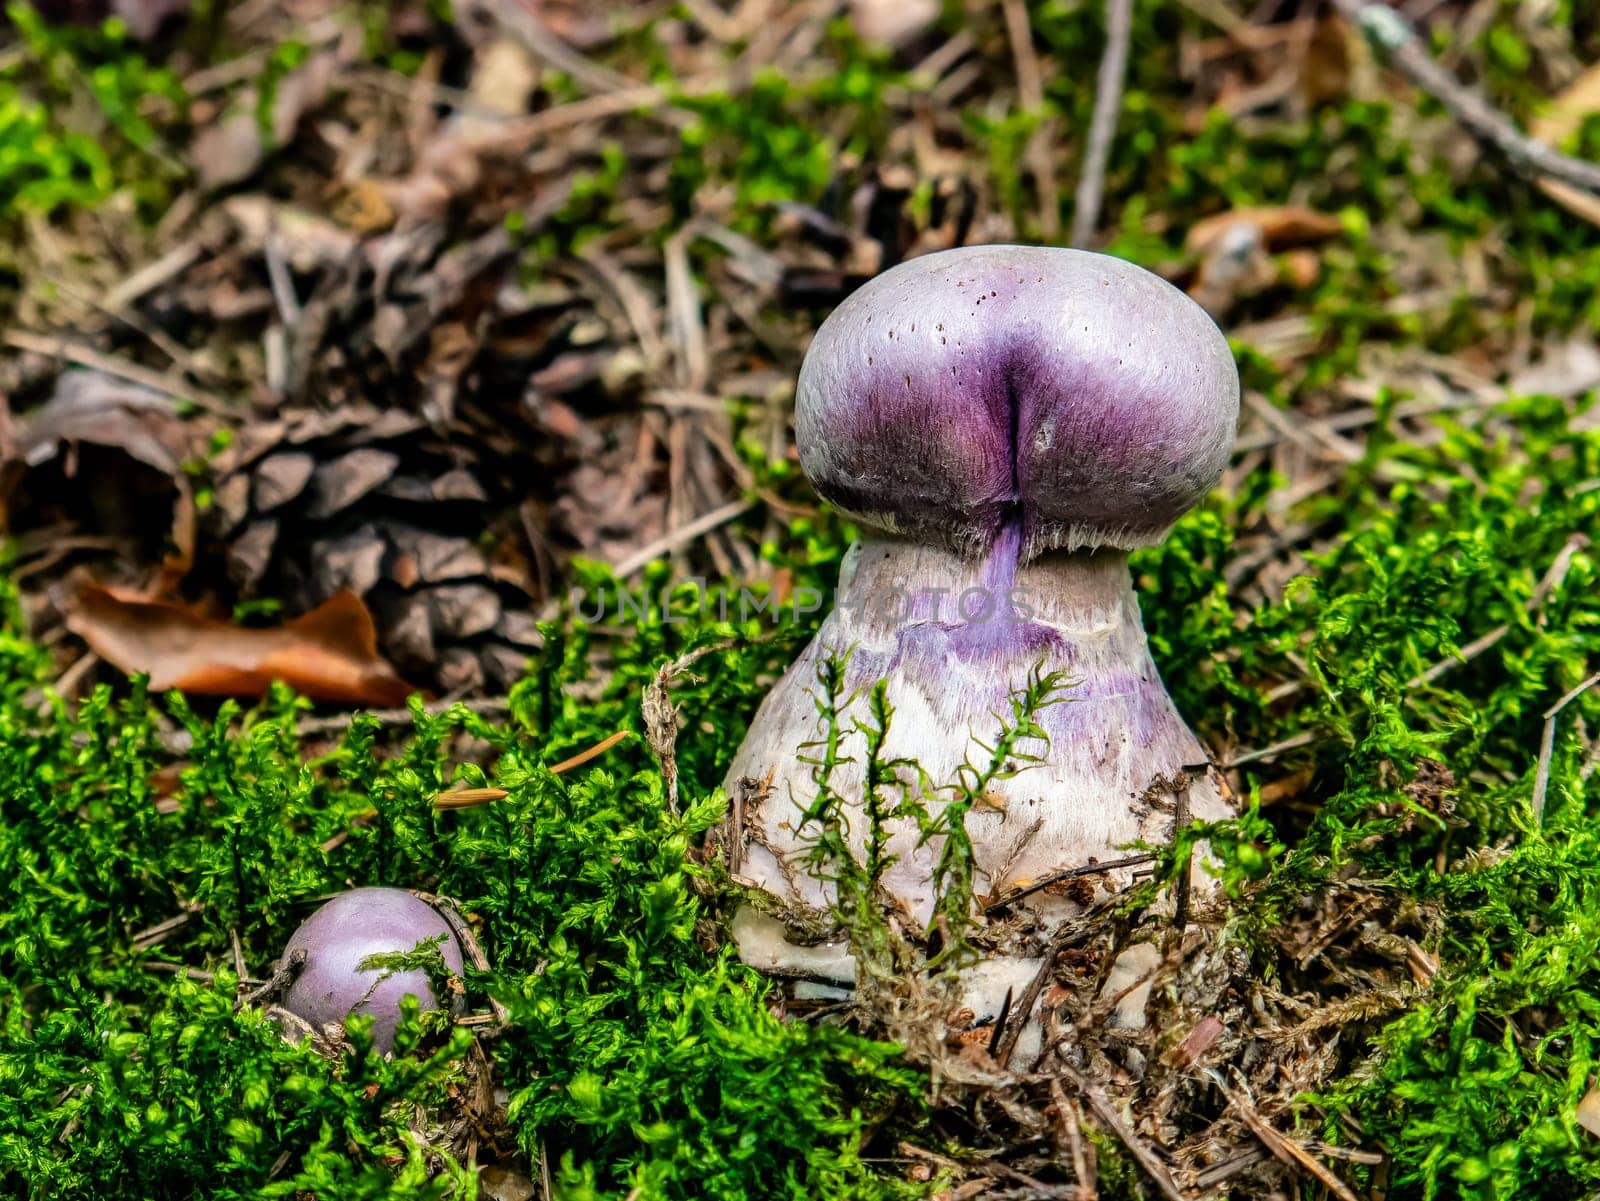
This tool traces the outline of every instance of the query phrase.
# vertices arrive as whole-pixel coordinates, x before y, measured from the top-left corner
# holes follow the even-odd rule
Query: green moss
[[[30,210],[47,214],[64,206],[93,206],[121,188],[132,188],[145,213],[156,214],[171,200],[171,186],[185,174],[162,145],[157,122],[174,120],[183,113],[185,98],[180,82],[168,69],[153,66],[129,44],[115,21],[98,31],[46,26],[28,6],[14,3],[5,10],[21,38],[20,51],[0,67],[0,211]]]
[[[548,1154],[560,1198],[900,1197],[922,1192],[869,1161],[873,1137],[923,1124],[925,1079],[881,1043],[773,1017],[766,985],[719,946],[720,883],[699,847],[724,810],[717,785],[765,684],[790,660],[818,617],[723,622],[677,593],[679,623],[655,613],[604,646],[581,620],[556,623],[506,722],[419,712],[397,752],[369,718],[314,755],[292,733],[303,706],[284,694],[249,714],[103,690],[79,707],[50,698],[48,656],[19,636],[14,612],[0,630],[0,1097],[0,1192],[26,1197],[467,1196],[475,1186],[447,1142],[418,1143],[407,1102],[449,1113],[470,1082],[472,1038],[409,1021],[389,1062],[355,1030],[352,1050],[329,1062],[234,1005],[233,935],[258,978],[318,896],[354,883],[420,887],[454,897],[478,928],[493,966],[467,983],[508,1006],[508,1028],[483,1044],[510,1093],[509,1136],[529,1158]],[[1600,448],[1591,408],[1535,396],[1434,425],[1421,445],[1396,426],[1387,392],[1360,460],[1285,514],[1273,508],[1285,482],[1257,469],[1134,560],[1153,650],[1178,707],[1213,745],[1251,749],[1304,738],[1278,765],[1245,769],[1247,793],[1297,767],[1311,774],[1295,805],[1262,806],[1161,849],[1160,880],[1202,835],[1222,862],[1233,907],[1228,929],[1263,980],[1291,983],[1299,969],[1277,936],[1329,889],[1357,887],[1389,900],[1439,971],[1384,1012],[1342,1030],[1342,1068],[1303,1109],[1332,1138],[1387,1150],[1390,1197],[1567,1197],[1600,1188],[1600,1171],[1573,1109],[1592,1082],[1600,1023],[1600,797],[1586,761],[1600,697],[1582,696],[1556,722],[1542,821],[1530,805],[1546,707],[1600,665],[1600,568],[1591,547],[1574,551],[1561,585],[1530,605],[1552,563],[1600,518]],[[1306,317],[1317,351],[1288,370],[1238,346],[1246,383],[1285,409],[1354,372],[1363,346],[1424,341],[1438,351],[1504,338],[1519,314],[1464,296],[1434,316],[1395,316],[1400,245],[1480,250],[1537,339],[1600,320],[1598,234],[1486,159],[1461,167],[1421,153],[1412,115],[1355,99],[1275,122],[1191,116],[1172,47],[1191,16],[1180,5],[1142,4],[1106,204],[1116,251],[1148,263],[1173,258],[1193,220],[1232,206],[1303,202],[1346,218],[1314,286],[1272,304]],[[93,203],[134,179],[153,208],[165,192],[159,133],[145,105],[182,101],[172,82],[109,33],[48,32],[24,15],[25,53],[0,73],[0,198],[19,208]],[[818,52],[834,70],[820,82],[760,76],[749,94],[678,97],[696,117],[672,166],[670,202],[687,218],[707,185],[733,184],[735,226],[762,235],[779,201],[823,202],[846,154],[868,162],[886,145],[884,94],[910,82],[834,27]],[[642,733],[639,696],[665,661],[722,642],[677,685],[681,814],[668,811],[661,772],[637,737],[570,777],[547,767],[618,730]],[[1025,234],[1038,203],[1019,161],[1037,117],[996,107],[956,130]],[[615,225],[630,166],[620,147],[606,145],[532,255],[547,258]],[[799,587],[830,593],[850,527],[826,511],[761,551]],[[1249,605],[1227,576],[1248,550],[1288,529],[1304,561],[1281,599]],[[1040,49],[1061,64],[1098,60],[1100,7],[1062,1],[1033,9]],[[1528,103],[1508,4],[1463,67],[1518,110]],[[1056,70],[1045,106],[1070,165],[1092,107],[1092,69]],[[436,815],[436,792],[493,781],[510,795],[481,809]],[[1105,1139],[1101,1196],[1133,1196],[1139,1177]],[[784,460],[755,464],[760,487],[802,500],[804,485]],[[1049,692],[1043,676],[1012,715],[1013,745]],[[1410,788],[1434,763],[1449,773],[1448,805]],[[669,85],[645,27],[621,44]],[[491,771],[456,761],[462,733],[493,749]],[[1503,628],[1486,650],[1423,683],[1417,677]],[[952,839],[946,869],[960,913],[961,841]],[[602,569],[579,566],[580,586],[615,595]],[[893,690],[876,697],[872,735],[892,720]],[[575,97],[569,80],[546,76],[547,102]],[[186,913],[159,946],[137,935]]]
[[[761,646],[710,659],[677,698],[698,734],[684,740],[685,812],[673,816],[640,739],[623,743],[580,779],[554,777],[544,765],[617,729],[638,728],[637,691],[662,656],[733,629],[706,626],[680,641],[679,626],[655,622],[599,700],[576,702],[569,686],[588,674],[584,631],[552,631],[544,666],[518,690],[511,720],[494,726],[462,710],[424,717],[398,758],[378,754],[375,723],[360,718],[334,750],[308,762],[291,732],[299,704],[281,695],[237,731],[231,704],[209,719],[174,697],[166,709],[192,744],[176,783],[155,774],[164,761],[158,707],[137,692],[118,701],[102,689],[73,716],[59,703],[36,712],[45,658],[15,638],[0,644],[0,1087],[12,1101],[0,1114],[0,1191],[23,1196],[286,1196],[309,1190],[335,1197],[467,1195],[465,1178],[437,1148],[425,1154],[407,1132],[411,1102],[438,1107],[464,1084],[471,1036],[462,1029],[441,1045],[416,1027],[400,1057],[386,1064],[363,1041],[336,1063],[284,1042],[259,1016],[232,1012],[231,933],[260,977],[310,903],[347,882],[422,887],[454,897],[479,926],[494,969],[468,981],[509,1006],[510,1027],[488,1045],[510,1094],[510,1130],[528,1156],[551,1152],[562,1197],[692,1197],[912,1195],[859,1160],[867,1131],[889,1116],[913,1121],[919,1105],[916,1074],[896,1063],[894,1050],[833,1029],[783,1024],[767,1010],[766,984],[706,941],[705,873],[693,848],[724,811],[715,783],[774,656]],[[435,815],[431,797],[451,784],[449,745],[464,730],[499,750],[495,779],[511,796],[481,810]],[[136,933],[187,910],[194,916],[155,950],[138,950]],[[155,960],[210,966],[216,981],[200,985],[151,966]]]

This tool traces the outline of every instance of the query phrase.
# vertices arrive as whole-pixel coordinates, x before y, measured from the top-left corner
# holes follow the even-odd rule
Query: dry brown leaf
[[[1529,132],[1533,137],[1555,146],[1577,132],[1587,117],[1600,111],[1600,64],[1596,64],[1585,71],[1552,99],[1549,108],[1529,121]],[[1563,183],[1542,178],[1537,184],[1545,194],[1572,213],[1596,225],[1600,225],[1600,197]]]
[[[1261,239],[1268,252],[1275,253],[1295,247],[1314,244],[1329,240],[1342,234],[1343,226],[1339,217],[1300,206],[1272,206],[1268,207],[1233,209],[1204,219],[1194,224],[1187,235],[1186,244],[1190,252],[1203,255],[1214,249],[1229,232],[1241,226],[1251,226],[1260,231]]]
[[[128,673],[148,673],[152,690],[178,689],[195,694],[262,697],[273,680],[281,680],[305,696],[334,703],[388,707],[400,705],[414,691],[379,654],[371,615],[355,593],[344,590],[311,612],[278,628],[245,628],[208,616],[181,604],[147,599],[126,591],[89,583],[81,588],[67,616],[67,626],[105,660]]]
[[[170,553],[163,565],[163,573],[174,581],[186,574],[192,564],[195,538],[195,513],[191,487],[181,461],[193,448],[171,398],[133,383],[91,370],[71,370],[58,376],[51,399],[23,417],[0,468],[0,526],[8,522],[11,497],[29,471],[61,456],[76,444],[87,443],[120,452],[168,478],[174,495]]]
[[[1314,769],[1308,768],[1264,785],[1260,790],[1260,804],[1265,806],[1296,798],[1304,792],[1314,778]]]
[[[256,93],[251,90],[240,97],[238,105],[199,131],[188,154],[203,190],[212,191],[243,182],[256,174],[271,151],[290,143],[302,119],[322,105],[331,91],[341,65],[337,53],[325,52],[313,56],[278,82],[273,94],[269,123],[274,145],[268,147],[256,110]]]
[[[1200,259],[1189,292],[1214,318],[1222,319],[1239,300],[1279,283],[1303,288],[1314,282],[1322,266],[1318,253],[1308,248],[1340,235],[1344,227],[1338,217],[1298,206],[1232,209],[1197,222],[1188,232],[1186,246]]]
[[[1600,1137],[1600,1092],[1592,1086],[1579,1102],[1574,1114],[1576,1122],[1592,1135]]]

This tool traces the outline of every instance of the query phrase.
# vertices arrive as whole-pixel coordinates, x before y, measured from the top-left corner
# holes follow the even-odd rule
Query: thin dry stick
[[[132,950],[141,951],[152,949],[167,938],[171,933],[185,924],[199,911],[198,907],[183,912],[134,934],[129,942]]]
[[[11,329],[3,334],[3,341],[16,349],[77,364],[146,388],[210,412],[224,414],[228,412],[227,407],[217,400],[198,394],[172,377],[59,337]]]
[[[1061,1063],[1060,1074],[1071,1082],[1088,1103],[1098,1119],[1113,1131],[1138,1164],[1155,1183],[1163,1196],[1170,1201],[1185,1201],[1184,1196],[1165,1165],[1143,1141],[1118,1111],[1115,1105],[1104,1091],[1068,1064]]]
[[[1032,33],[1025,0],[1000,0],[1015,65],[1019,100],[1022,110],[1039,121],[1030,136],[1024,158],[1035,177],[1039,195],[1041,232],[1048,241],[1059,235],[1059,201],[1052,158],[1049,147],[1053,132],[1053,122],[1046,120],[1042,70],[1033,46]]]
[[[510,793],[495,786],[454,790],[438,794],[435,798],[435,810],[439,812],[459,810],[503,799]],[[553,765],[548,769],[552,774],[559,775],[592,761],[631,735],[632,731],[622,730],[616,732],[585,750]]]
[[[1342,1201],[1360,1201],[1356,1193],[1341,1179],[1329,1169],[1311,1156],[1299,1144],[1280,1133],[1264,1120],[1243,1092],[1236,1093],[1229,1089],[1218,1072],[1206,1068],[1205,1075],[1235,1110],[1246,1125],[1277,1159],[1291,1167],[1299,1167],[1312,1175],[1326,1188]]]
[[[1431,57],[1404,17],[1387,5],[1356,0],[1333,0],[1334,7],[1364,35],[1374,48],[1419,87],[1435,98],[1470,135],[1499,152],[1516,171],[1531,178],[1555,180],[1600,196],[1600,165],[1567,156],[1518,130],[1511,121],[1475,92],[1468,89]]]
[[[128,309],[141,298],[185,271],[199,259],[203,252],[203,243],[197,237],[180,244],[156,260],[138,269],[104,295],[102,302],[107,309],[114,310]]]
[[[358,713],[377,721],[382,725],[404,725],[414,720],[411,708],[401,708],[349,711],[301,720],[295,728],[301,737],[320,735],[344,730]],[[459,705],[480,716],[506,716],[510,711],[509,697],[488,697],[484,698],[446,700],[424,704],[422,711],[425,716],[439,716]]]
[[[522,43],[533,55],[571,77],[573,81],[588,92],[601,94],[630,89],[634,81],[583,55],[563,41],[545,25],[536,5],[529,0],[499,0],[492,7],[502,29]]]
[[[158,327],[147,321],[136,311],[126,307],[114,308],[101,299],[84,293],[69,285],[61,284],[61,290],[68,296],[95,309],[111,319],[131,329],[150,342],[186,375],[195,380],[214,384],[218,378],[215,372],[210,370],[185,347]]]
[[[1081,247],[1088,243],[1097,228],[1103,200],[1105,177],[1112,142],[1120,112],[1131,33],[1132,0],[1106,0],[1106,43],[1099,71],[1095,104],[1082,172],[1076,194],[1070,244]]]
[[[1532,811],[1535,825],[1541,824],[1549,781],[1550,765],[1553,754],[1556,720],[1561,711],[1583,694],[1600,682],[1600,673],[1596,673],[1560,698],[1544,715],[1544,724],[1532,800]]]
[[[1053,973],[1056,962],[1062,949],[1058,948],[1045,958],[1019,998],[1013,1003],[1012,992],[1008,990],[990,1047],[991,1056],[1002,1070],[1009,1070],[1010,1060],[1021,1035],[1046,984]]]
[[[1251,762],[1272,758],[1286,751],[1300,748],[1316,741],[1319,736],[1316,731],[1303,731],[1279,742],[1264,748],[1237,756],[1222,766],[1225,771]]]
[[[901,1154],[936,1164],[960,1172],[986,1173],[991,1177],[999,1176],[1013,1181],[1032,1191],[1032,1195],[1041,1198],[1067,1198],[1067,1189],[1046,1184],[1000,1160],[986,1158],[974,1163],[969,1163],[922,1148],[902,1140],[896,1148]]]
[[[1095,1181],[1090,1177],[1081,1132],[1081,1112],[1076,1102],[1067,1098],[1058,1078],[1050,1078],[1049,1087],[1053,1105],[1060,1120],[1067,1133],[1076,1184],[1076,1201],[1095,1201],[1097,1190]]]
[[[1313,1139],[1305,1144],[1306,1150],[1329,1157],[1370,1166],[1377,1166],[1386,1162],[1386,1156],[1381,1153],[1358,1150],[1325,1143]]]
[[[724,504],[677,528],[639,549],[614,568],[613,575],[619,580],[625,579],[637,572],[657,558],[677,550],[709,532],[735,519],[754,507],[754,500],[741,499]]]
[[[1222,1184],[1268,1158],[1268,1154],[1258,1147],[1253,1146],[1242,1153],[1205,1170],[1195,1173],[1192,1177],[1193,1184],[1204,1195]]]
[[[1099,874],[1126,867],[1143,865],[1153,861],[1154,855],[1141,853],[1103,862],[1067,869],[1048,875],[1012,892],[1003,895],[985,905],[982,911],[987,914],[1004,907],[1053,885],[1082,877]]]
[[[1175,929],[1181,935],[1186,928],[1190,907],[1190,868],[1186,865],[1179,872],[1174,882],[1174,906],[1173,921]],[[1188,774],[1178,773],[1178,782],[1174,788],[1174,814],[1173,831],[1174,841],[1190,820],[1190,788]]]
[[[281,996],[288,988],[305,965],[307,956],[304,948],[298,948],[277,967],[270,978],[253,989],[239,996],[234,1003],[235,1012],[254,1007],[265,998]]]
[[[1407,682],[1406,688],[1413,688],[1433,682],[1453,668],[1468,662],[1490,649],[1510,633],[1510,624],[1501,624],[1464,646],[1455,654],[1436,663]],[[1558,589],[1565,580],[1577,552],[1590,544],[1587,536],[1575,533],[1568,538],[1525,606],[1527,612],[1532,613],[1538,610],[1551,593]]]
[[[1365,406],[1336,414],[1313,423],[1323,431],[1338,433],[1376,423],[1381,416],[1400,419],[1452,411],[1479,409],[1500,403],[1504,395],[1496,394],[1492,396],[1457,395],[1408,401],[1397,405],[1385,415],[1374,406]],[[1275,427],[1244,434],[1235,441],[1234,452],[1236,457],[1248,451],[1273,447],[1286,440],[1292,440],[1294,435],[1287,430]],[[1263,412],[1262,417],[1271,425],[1270,419]]]

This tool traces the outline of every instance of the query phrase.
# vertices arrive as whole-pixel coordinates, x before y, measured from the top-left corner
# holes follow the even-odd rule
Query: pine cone
[[[506,256],[491,236],[435,256],[379,282],[361,256],[322,281],[299,328],[288,374],[293,405],[271,420],[250,424],[216,464],[216,485],[206,524],[212,561],[226,561],[229,591],[280,600],[290,613],[308,610],[346,586],[363,596],[375,616],[383,651],[407,677],[445,694],[503,688],[518,677],[537,642],[535,615],[557,590],[558,562],[575,551],[603,558],[646,541],[662,530],[659,466],[630,470],[648,414],[630,401],[640,373],[617,322],[604,319],[579,291],[553,278],[529,290],[503,282]],[[601,486],[584,486],[589,472],[598,472]],[[381,408],[363,398],[384,396]]]
[[[516,677],[537,641],[529,608],[540,599],[516,585],[514,572],[496,573],[483,546],[483,519],[490,495],[458,447],[430,436],[422,418],[396,410],[350,405],[332,412],[303,412],[250,428],[218,463],[219,481],[207,513],[207,531],[215,541],[233,587],[241,596],[280,599],[290,612],[306,611],[348,586],[372,609],[385,653],[408,678],[430,682],[443,693],[502,686]]]

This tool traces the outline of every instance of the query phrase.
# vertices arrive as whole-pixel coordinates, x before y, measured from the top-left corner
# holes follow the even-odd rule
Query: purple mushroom
[[[1239,402],[1238,376],[1225,338],[1197,304],[1158,277],[1116,258],[1073,250],[1002,245],[939,252],[895,266],[854,293],[823,323],[801,367],[795,410],[801,463],[819,493],[857,521],[863,534],[842,565],[835,611],[761,707],[727,777],[748,801],[739,875],[801,912],[827,908],[831,887],[807,868],[801,813],[817,790],[796,749],[818,737],[817,670],[823,656],[849,653],[842,695],[854,696],[842,728],[865,716],[866,694],[882,678],[896,712],[883,758],[917,761],[937,784],[952,782],[979,739],[993,741],[1011,694],[1039,663],[1071,680],[1064,700],[1037,715],[1050,743],[1044,762],[997,784],[992,802],[967,815],[982,895],[999,896],[1059,871],[1114,857],[1119,845],[1170,836],[1172,812],[1147,803],[1152,785],[1207,757],[1172,704],[1150,657],[1125,552],[1159,542],[1176,519],[1215,486],[1231,454]],[[774,973],[849,982],[855,965],[842,944],[802,945],[779,920],[746,905],[733,925],[745,961]],[[932,914],[937,841],[919,846],[914,825],[891,823],[884,888],[919,922]],[[999,954],[973,973],[980,1016],[1030,979],[1039,961],[1020,950],[1013,960]],[[858,854],[866,837],[860,742],[830,777],[837,793],[858,806],[845,815]],[[1020,904],[1044,931],[1079,911],[1076,902],[1042,889]],[[1204,775],[1190,783],[1190,813],[1205,820],[1229,815],[1216,785]]]
[[[463,967],[462,949],[446,919],[431,905],[404,889],[365,886],[342,894],[325,903],[294,932],[284,949],[283,961],[286,965],[299,950],[306,956],[284,998],[284,1007],[319,1030],[355,1014],[372,1016],[372,1037],[380,1053],[392,1049],[403,996],[415,995],[422,1011],[440,1008],[426,971],[360,967],[372,955],[411,952],[429,940],[436,942],[445,967],[459,977]]]

